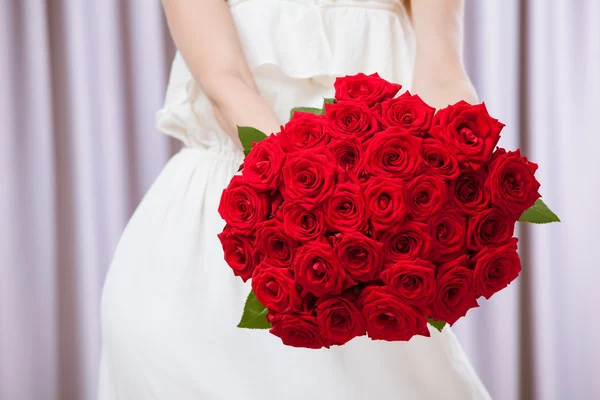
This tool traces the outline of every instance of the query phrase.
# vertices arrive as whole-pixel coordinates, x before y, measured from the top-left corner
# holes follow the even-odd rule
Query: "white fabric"
[[[119,243],[104,288],[102,307],[103,348],[99,399],[119,399],[384,399],[488,399],[488,395],[449,328],[442,333],[432,331],[432,338],[417,337],[402,343],[373,342],[366,338],[358,338],[345,346],[326,350],[297,349],[283,346],[280,340],[264,331],[250,331],[236,328],[250,286],[233,275],[225,263],[217,236],[224,224],[217,212],[220,195],[244,157],[216,122],[206,96],[198,88],[179,55],[175,58],[164,108],[157,115],[158,129],[183,141],[186,147],[171,159],[136,210]],[[241,0],[229,2],[246,54],[261,93],[284,123],[293,106],[320,106],[323,97],[331,97],[334,76],[373,71],[392,81],[409,84],[414,50],[412,31],[400,0]]]

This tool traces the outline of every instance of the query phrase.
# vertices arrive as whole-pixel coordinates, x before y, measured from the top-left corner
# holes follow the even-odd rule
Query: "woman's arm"
[[[238,143],[237,126],[253,126],[268,134],[279,130],[279,123],[269,106],[260,96],[256,87],[250,70],[247,64],[238,38],[233,19],[224,0],[162,0],[171,34],[175,43],[195,80],[212,102],[217,119],[222,128]]]
[[[472,103],[478,102],[476,93],[464,67],[463,60],[463,45],[464,31],[463,27],[464,11],[464,0],[411,0],[411,15],[416,35],[417,46],[415,68],[413,80],[412,91],[421,96],[424,100],[437,108],[441,108],[461,100],[465,100]]]

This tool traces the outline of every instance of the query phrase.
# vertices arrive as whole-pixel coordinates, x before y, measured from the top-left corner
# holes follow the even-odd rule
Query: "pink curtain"
[[[119,235],[142,196],[178,145],[154,130],[154,114],[163,100],[173,49],[158,0],[0,0],[0,400],[95,399],[100,346],[99,301],[103,280]],[[495,399],[592,399],[600,390],[600,341],[594,340],[600,327],[596,314],[599,298],[600,264],[595,247],[600,236],[600,184],[597,149],[600,143],[596,121],[600,100],[600,1],[565,2],[558,0],[503,1],[468,1],[466,61],[478,91],[492,113],[507,124],[501,144],[507,147],[522,147],[528,156],[542,165],[538,173],[546,200],[564,221],[552,226],[533,226],[520,230],[524,271],[520,279],[456,325],[455,330]]]
[[[0,348],[0,398],[8,400],[47,399],[94,399],[96,390],[100,347],[99,302],[104,277],[120,233],[139,200],[175,149],[175,145],[154,129],[154,112],[162,105],[172,50],[159,1],[84,0],[0,0],[0,213],[1,217]]]

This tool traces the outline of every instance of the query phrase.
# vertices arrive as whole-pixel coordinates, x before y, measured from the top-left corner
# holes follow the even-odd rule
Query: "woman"
[[[217,236],[224,224],[217,212],[220,194],[242,162],[235,126],[253,126],[265,132],[277,132],[293,106],[320,106],[324,97],[332,97],[334,77],[361,72],[379,72],[383,78],[409,86],[433,106],[441,107],[461,99],[474,102],[477,98],[461,62],[463,0],[413,0],[411,5],[396,0],[174,0],[163,0],[170,29],[179,51],[174,62],[164,108],[158,112],[158,129],[181,140],[185,146],[166,166],[131,219],[118,246],[105,284],[102,307],[103,347],[100,387],[100,399],[485,399],[490,398],[449,329],[403,343],[374,342],[364,337],[330,350],[312,350],[284,347],[279,339],[263,331],[236,329],[249,287],[233,275],[225,263]]]

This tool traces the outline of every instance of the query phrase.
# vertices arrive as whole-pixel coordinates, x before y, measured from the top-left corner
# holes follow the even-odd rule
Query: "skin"
[[[227,3],[223,0],[163,0],[163,5],[172,37],[196,82],[212,102],[217,120],[223,129],[239,144],[237,136],[237,126],[252,126],[266,133],[278,132],[280,125],[270,107],[260,96],[245,58]]]
[[[268,104],[261,98],[245,59],[232,17],[224,0],[162,0],[171,34],[175,43],[195,80],[212,102],[217,120],[223,129],[239,144],[236,126],[253,126],[267,133],[278,132],[280,125]],[[411,92],[418,94],[425,101],[434,107],[441,108],[462,99],[472,103],[477,102],[477,95],[463,65],[462,56],[464,0],[412,0],[409,4],[412,22],[416,33],[417,43],[415,70]],[[211,38],[204,41],[198,38]]]
[[[415,67],[411,92],[417,94],[425,101],[432,106],[439,109],[455,103],[460,100],[464,100],[470,103],[478,103],[478,98],[476,92],[467,74],[463,63],[464,17],[464,0],[412,0],[410,4],[412,21],[416,36],[417,45]]]

